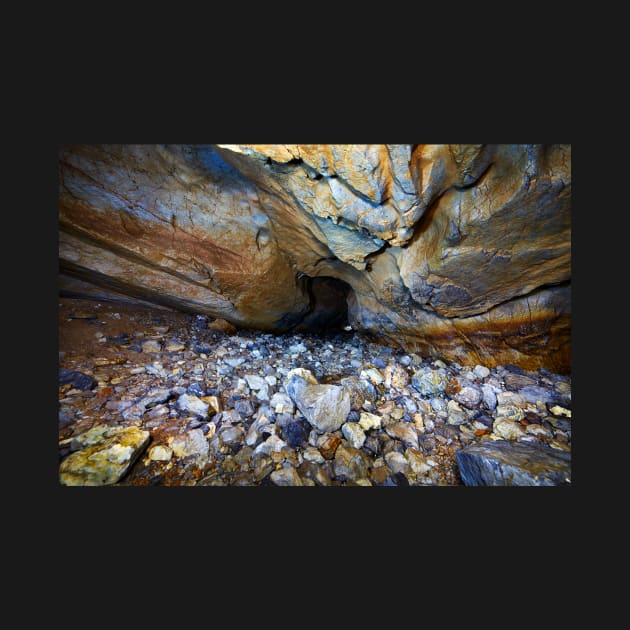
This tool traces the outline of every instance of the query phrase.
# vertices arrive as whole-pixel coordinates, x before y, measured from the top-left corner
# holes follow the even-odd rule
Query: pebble
[[[91,352],[65,347],[59,349],[59,444],[60,472],[73,468],[75,485],[89,485],[95,480],[85,459],[86,452],[126,430],[147,432],[151,437],[118,476],[109,476],[106,483],[121,485],[284,485],[332,486],[463,485],[457,454],[472,446],[505,442],[514,445],[544,447],[563,455],[571,452],[571,378],[544,370],[526,371],[514,366],[463,366],[374,344],[354,331],[320,338],[304,334],[272,335],[261,331],[212,328],[213,320],[164,310],[140,309],[132,314],[116,304],[117,318],[107,312],[114,305],[99,304],[101,334],[95,338],[93,319],[66,324],[67,316],[60,317],[60,326],[85,327]],[[69,456],[83,451],[84,477],[76,475],[76,459]],[[109,452],[115,458],[128,452],[123,446]]]
[[[202,417],[206,417],[209,409],[209,405],[198,397],[190,394],[182,394],[177,401],[177,407],[182,410],[191,413],[198,415]]]

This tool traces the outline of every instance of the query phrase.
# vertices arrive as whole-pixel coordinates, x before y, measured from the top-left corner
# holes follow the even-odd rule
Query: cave
[[[425,145],[210,145],[64,144],[58,152],[58,481],[60,486],[555,486],[571,484],[571,145]]]

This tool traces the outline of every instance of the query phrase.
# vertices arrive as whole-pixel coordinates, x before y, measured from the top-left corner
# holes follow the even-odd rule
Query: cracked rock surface
[[[117,297],[175,308],[266,332],[307,332],[347,324],[407,351],[470,365],[492,367],[509,363],[528,369],[545,368],[566,374],[570,371],[571,294],[571,145],[414,145],[66,145],[59,152],[59,230],[60,286],[65,296]]]

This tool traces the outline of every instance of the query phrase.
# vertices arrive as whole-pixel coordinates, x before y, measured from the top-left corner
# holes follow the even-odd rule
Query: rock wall
[[[562,373],[570,370],[571,240],[571,145],[108,145],[63,146],[59,161],[60,269],[64,275],[140,299],[225,319],[237,325],[279,331],[340,325],[346,318],[353,327],[410,350],[468,364],[515,364],[531,370],[542,366]]]

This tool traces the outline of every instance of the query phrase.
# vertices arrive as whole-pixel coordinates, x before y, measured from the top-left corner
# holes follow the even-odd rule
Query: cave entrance
[[[310,332],[320,334],[343,332],[344,327],[348,325],[348,305],[347,298],[352,290],[351,286],[343,280],[329,276],[313,277],[303,276],[302,280],[310,298],[310,310],[298,325],[293,329],[297,332]]]

